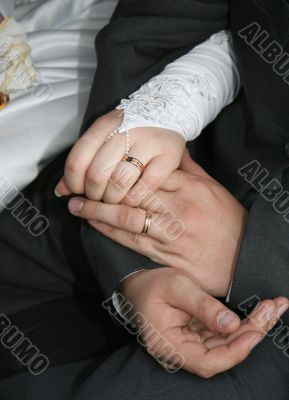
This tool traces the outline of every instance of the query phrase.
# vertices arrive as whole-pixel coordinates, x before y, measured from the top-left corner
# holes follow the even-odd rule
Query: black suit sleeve
[[[269,201],[259,195],[251,207],[235,273],[230,299],[230,303],[233,308],[246,309],[242,304],[251,298],[269,299],[281,296],[289,297],[289,222],[288,215],[277,212],[273,206],[273,202]],[[289,192],[285,192],[289,187],[288,170],[283,175],[282,184],[284,188],[284,202],[287,195],[286,202],[288,206]]]
[[[82,133],[92,124],[97,117],[112,109],[121,99],[126,97],[153,76],[159,73],[169,63],[186,53],[192,48],[206,39],[212,34],[227,28],[228,1],[224,0],[180,0],[176,1],[168,0],[120,0],[111,22],[101,31],[96,40],[96,47],[98,59],[98,65],[85,118],[82,129]],[[89,261],[106,296],[110,296],[122,278],[142,268],[160,267],[150,260],[122,247],[102,236],[86,224],[82,225],[82,241]]]

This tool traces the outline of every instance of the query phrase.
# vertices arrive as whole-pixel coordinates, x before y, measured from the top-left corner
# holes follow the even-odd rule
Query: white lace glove
[[[214,120],[221,110],[232,102],[238,93],[240,87],[239,74],[233,49],[231,34],[227,31],[220,31],[185,55],[167,66],[161,74],[155,77],[130,96],[128,100],[123,100],[117,108],[124,110],[123,121],[121,131],[139,127],[159,127],[169,129],[179,133],[188,141],[195,139],[208,124]]]

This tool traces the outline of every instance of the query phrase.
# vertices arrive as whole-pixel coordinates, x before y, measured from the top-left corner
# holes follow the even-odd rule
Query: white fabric
[[[21,189],[34,179],[38,174],[41,168],[57,154],[76,140],[86,106],[96,66],[96,59],[94,45],[95,36],[102,27],[107,24],[116,4],[116,0],[15,0],[0,0],[0,11],[15,18],[27,35],[29,43],[32,49],[32,58],[36,69],[40,74],[42,85],[32,92],[25,91],[14,94],[7,108],[0,111],[0,175],[10,180],[12,184]]]
[[[11,16],[13,12],[14,6],[14,1],[12,0],[1,0],[0,5],[0,13],[5,14],[3,15]]]
[[[208,124],[214,120],[221,110],[233,101],[239,90],[239,74],[232,45],[232,39],[230,33],[226,31],[220,31],[185,55],[167,66],[162,73],[152,79],[133,94],[127,100],[123,100],[118,108],[124,110],[123,121],[120,131],[128,130],[133,128],[146,126],[167,128],[180,133],[187,141],[195,139]]]

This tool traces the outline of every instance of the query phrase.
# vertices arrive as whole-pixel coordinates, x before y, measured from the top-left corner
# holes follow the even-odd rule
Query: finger
[[[180,166],[180,170],[194,175],[206,177],[209,177],[205,170],[192,159],[188,150],[189,149],[185,149],[182,160]]]
[[[115,170],[119,165],[125,153],[125,137],[123,134],[119,134],[119,135],[110,140],[109,142],[104,144],[99,150],[92,161],[87,171],[85,178],[84,189],[85,187],[85,193],[88,198],[92,200],[101,200],[103,196],[110,179]]]
[[[157,238],[160,242],[165,243],[169,241],[174,241],[178,239],[185,231],[186,227],[183,221],[178,217],[174,211],[174,204],[172,204],[173,197],[172,193],[170,193],[160,190],[155,193],[151,193],[146,196],[140,203],[140,208],[150,212],[154,213],[153,221],[154,225],[158,228],[159,234]]]
[[[132,195],[134,196],[129,199],[127,195],[123,200],[122,203],[131,207],[137,207],[154,212],[159,213],[163,212],[167,201],[169,205],[170,204],[168,201],[171,197],[166,196],[171,194],[160,189],[154,193],[148,192],[144,186],[138,185],[139,190]],[[130,196],[132,191],[130,191],[128,195]],[[143,187],[143,190],[140,188]],[[133,204],[138,204],[136,205]]]
[[[103,118],[99,118],[76,143],[72,149],[66,161],[64,174],[66,186],[73,193],[79,194],[84,193],[84,185],[86,173],[96,153],[104,143],[108,135],[119,126],[121,118],[119,110],[114,110]]]
[[[263,338],[262,334],[254,332],[247,332],[239,336],[233,341],[227,345],[218,346],[208,351],[202,360],[201,364],[201,368],[199,370],[199,375],[205,378],[209,378],[217,374],[228,370],[232,368],[246,359],[249,355],[255,346],[261,342]]]
[[[162,206],[166,204],[171,198],[171,194],[181,188],[184,182],[184,173],[177,170],[172,173],[161,186],[162,187],[155,192],[148,191],[147,187],[142,180],[139,180],[138,184],[134,186],[132,190],[128,194],[122,203],[133,206],[138,206],[144,209],[150,210],[155,212],[159,212],[158,209],[162,209]]]
[[[240,325],[240,321],[239,317],[225,306],[219,301],[202,290],[190,275],[183,274],[182,276],[178,276],[170,286],[167,293],[166,301],[173,306],[182,310],[193,316],[202,322],[212,331],[222,333],[231,333],[238,329]]]
[[[63,177],[57,185],[55,189],[55,195],[58,197],[67,196],[71,194],[71,192],[67,186],[66,185]]]
[[[254,348],[262,341],[266,334],[273,326],[277,320],[275,316],[280,315],[286,311],[284,308],[284,299],[280,298],[277,302],[268,300],[260,303],[251,315],[249,323],[244,325],[237,331],[234,334],[230,335],[230,339],[226,345],[217,345],[208,351],[204,360],[205,366],[214,366],[212,375],[228,370],[246,359]],[[288,302],[286,299],[286,307],[288,307]]]
[[[197,374],[205,378],[208,378],[230,369],[245,360],[251,352],[262,340],[266,336],[266,332],[272,328],[272,323],[276,323],[274,316],[280,317],[288,308],[288,299],[280,297],[274,301],[264,301],[260,303],[250,316],[250,323],[242,325],[241,327],[229,336],[230,340],[225,343],[223,337],[217,341],[211,338],[204,343],[208,346],[208,342],[215,343],[204,355],[200,354],[198,366],[193,365],[187,359],[185,367],[191,370],[197,370]]]
[[[126,204],[134,206],[138,206],[145,197],[149,196],[157,191],[163,184],[168,178],[171,174],[179,165],[172,164],[170,159],[165,155],[161,155],[152,159],[148,165],[147,165],[141,178],[129,192],[126,198]]]
[[[84,219],[101,222],[111,226],[120,230],[119,233],[123,235],[128,232],[132,234],[141,234],[144,228],[147,215],[146,211],[136,208],[129,207],[124,205],[117,205],[87,200],[80,198],[74,198],[69,201],[69,210],[75,215]],[[148,233],[149,237],[158,240],[163,239],[163,235],[155,222],[157,219],[157,215],[152,215]]]
[[[92,227],[105,236],[114,241],[127,248],[147,257],[153,261],[159,264],[163,264],[162,257],[162,253],[157,250],[159,242],[152,238],[141,235],[128,232],[119,229],[103,223],[95,221],[88,220],[88,222]]]
[[[240,335],[250,331],[254,331],[258,332],[263,335],[266,335],[276,324],[281,316],[288,310],[289,304],[287,299],[283,297],[280,297],[274,300],[265,300],[259,303],[250,315],[246,319],[242,321],[240,328],[235,332],[225,338],[219,338],[211,339],[206,342],[206,346],[210,349],[219,345],[229,343],[236,339]]]
[[[253,329],[265,335],[274,327],[282,315],[288,310],[289,304],[288,300],[284,297],[280,297],[273,300],[265,300],[259,303],[257,307],[253,311],[244,321],[240,330],[245,331],[251,329]],[[230,336],[228,340],[231,340]]]
[[[131,189],[141,176],[142,172],[137,166],[127,161],[122,161],[117,167],[113,173],[106,189],[103,197],[103,201],[114,204],[120,203],[125,197]],[[143,148],[138,148],[137,146],[133,146],[130,152],[130,156],[138,160],[145,166],[147,165],[151,158],[151,154],[146,153]]]
[[[139,206],[141,208],[145,210],[148,210],[162,215],[168,211],[172,209],[172,200],[176,198],[175,197],[173,193],[164,191],[160,189],[155,192],[156,193],[151,193],[149,194],[140,201]]]

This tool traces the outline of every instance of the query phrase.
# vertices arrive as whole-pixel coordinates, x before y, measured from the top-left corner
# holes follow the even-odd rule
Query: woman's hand
[[[129,156],[133,157],[141,162],[145,168],[142,176],[139,168],[127,161],[122,161],[126,151],[126,133],[115,134],[110,140],[106,142],[108,135],[120,126],[122,118],[120,110],[115,110],[98,119],[76,143],[67,158],[64,176],[56,188],[56,195],[85,194],[87,198],[116,204],[120,203],[134,185],[136,189],[145,185],[149,191],[155,192],[170,175],[175,170],[179,167],[185,147],[185,139],[179,134],[170,130],[159,128],[137,128],[129,130]]]
[[[70,210],[75,215],[88,220],[91,226],[113,240],[163,265],[179,268],[192,274],[201,284],[205,291],[215,296],[226,296],[238,255],[245,225],[247,212],[237,200],[221,185],[212,178],[185,153],[182,163],[183,171],[176,171],[154,195],[149,193],[145,200],[141,199],[139,208],[124,205],[112,205],[81,199],[72,199],[69,204]],[[146,209],[152,211],[151,223],[148,229],[147,236],[142,235],[144,227],[151,219],[146,213]],[[126,203],[130,202],[132,198],[127,198]]]

